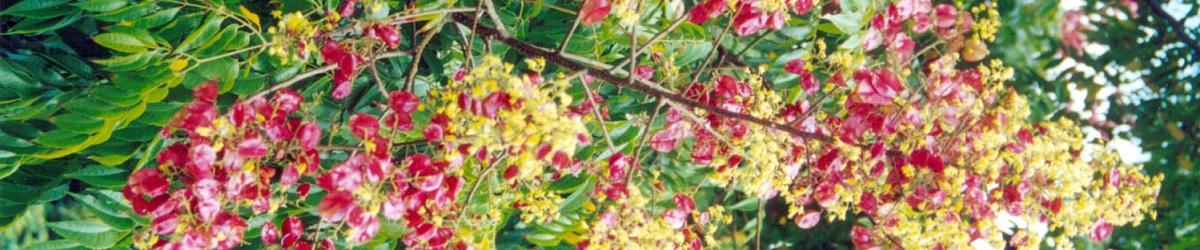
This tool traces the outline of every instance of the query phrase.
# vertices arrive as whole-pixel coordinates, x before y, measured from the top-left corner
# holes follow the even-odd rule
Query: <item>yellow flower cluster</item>
[[[279,20],[278,25],[267,28],[273,39],[267,54],[279,58],[281,63],[285,64],[302,60],[305,56],[318,50],[312,40],[316,34],[317,26],[310,23],[306,16],[300,12],[295,12],[284,15],[281,13],[275,13]]]
[[[522,221],[526,223],[545,223],[557,218],[558,214],[558,205],[562,203],[562,197],[556,194],[537,188],[533,188],[526,194],[518,197],[518,203],[521,205],[517,207],[521,212]]]
[[[437,112],[447,116],[451,122],[445,140],[454,144],[470,146],[467,152],[475,152],[486,148],[488,155],[500,152],[510,154],[497,166],[514,166],[518,168],[517,180],[538,182],[545,168],[553,157],[538,155],[538,147],[547,144],[552,152],[562,152],[569,156],[573,155],[579,143],[579,135],[586,135],[587,131],[580,117],[568,116],[568,106],[572,100],[565,90],[569,83],[560,78],[548,83],[535,83],[531,75],[516,76],[512,74],[513,65],[502,63],[499,58],[489,56],[484,58],[481,63],[460,81],[454,81],[440,92],[434,93],[445,105],[441,105]],[[505,101],[514,108],[508,109],[499,109],[494,117],[490,118],[464,109],[457,104],[462,92],[477,100],[484,100],[494,93],[504,93],[510,98]],[[454,150],[444,155],[449,162],[461,162],[468,156]]]
[[[763,198],[773,197],[783,190],[787,189],[792,177],[785,174],[785,169],[798,169],[802,162],[798,162],[790,152],[793,142],[791,137],[781,131],[769,130],[757,124],[747,124],[747,134],[741,138],[731,140],[731,154],[742,156],[742,166],[733,166],[730,170],[714,173],[709,180],[724,188],[736,183],[740,184],[741,190],[751,196]],[[749,99],[747,110],[750,115],[757,117],[772,117],[783,105],[783,100],[775,91],[760,90],[753,93]],[[752,89],[761,89],[763,82],[761,77],[757,75],[752,75],[745,80]],[[718,168],[728,163],[725,161],[714,161],[711,165]]]
[[[978,37],[989,42],[995,41],[995,33],[1000,29],[1001,21],[999,18],[999,13],[995,3],[991,3],[988,4],[971,7],[971,12],[976,15],[978,20],[972,27]]]
[[[910,197],[920,185],[954,192],[947,194],[941,206],[912,207],[906,202],[882,204],[873,218],[886,225],[876,225],[877,234],[899,239],[896,243],[904,248],[929,249],[939,245],[948,249],[968,248],[971,243],[969,231],[988,232],[977,237],[994,247],[1007,244],[999,231],[1010,230],[993,220],[970,220],[966,218],[983,213],[995,213],[997,218],[1016,218],[1015,236],[1008,242],[1021,249],[1036,249],[1045,237],[1052,237],[1055,246],[1071,248],[1070,237],[1088,236],[1099,221],[1115,225],[1136,224],[1146,216],[1155,217],[1152,207],[1163,176],[1145,176],[1140,167],[1121,164],[1115,153],[1105,150],[1088,152],[1082,133],[1072,121],[1066,119],[1033,125],[1027,123],[1029,108],[1024,97],[1010,89],[1002,93],[1004,83],[1013,73],[997,60],[979,68],[984,88],[979,95],[995,97],[994,101],[979,97],[969,103],[957,103],[967,109],[971,121],[956,127],[944,127],[940,136],[892,138],[889,143],[901,145],[899,151],[910,154],[913,148],[938,143],[946,152],[941,155],[958,155],[947,163],[940,179],[925,168],[917,168],[910,164],[896,167],[913,181],[893,189],[885,184],[885,178],[855,173],[838,192],[838,201],[854,200],[866,190],[875,194],[898,192]],[[874,162],[857,158],[866,157],[844,147],[843,155],[857,166],[871,166]],[[979,178],[982,197],[972,197],[971,191],[960,192],[969,178]],[[923,111],[922,120],[934,120],[937,116]],[[964,140],[963,134],[972,134],[973,140]],[[972,203],[971,199],[982,199],[983,205]],[[902,129],[899,133],[913,133],[912,128]],[[1040,230],[1036,223],[1047,223]],[[827,207],[827,213],[837,213]]]
[[[679,249],[685,247],[685,237],[682,233],[675,229],[661,216],[649,213],[646,208],[651,207],[652,200],[647,197],[637,188],[630,188],[628,197],[618,200],[613,204],[600,211],[595,222],[591,223],[591,231],[588,237],[588,249]]]
[[[550,178],[545,168],[552,164],[557,153],[572,158],[579,144],[579,135],[588,135],[580,117],[568,115],[568,106],[573,101],[564,89],[569,85],[560,77],[548,83],[535,74],[544,67],[544,60],[527,60],[527,67],[535,72],[519,75],[513,73],[514,65],[501,62],[499,58],[487,56],[459,81],[451,81],[448,86],[430,93],[439,103],[436,113],[447,116],[449,121],[443,141],[447,148],[440,157],[445,161],[475,167],[472,173],[484,173],[479,178],[489,178],[487,172],[504,173],[504,182],[488,192],[479,192],[475,200],[486,201],[487,207],[471,207],[468,213],[476,213],[472,220],[460,225],[457,232],[460,236],[476,243],[492,241],[496,231],[503,225],[501,209],[516,206],[525,222],[546,222],[558,218],[557,209],[563,199],[557,194],[541,189]],[[494,107],[463,107],[460,103],[463,97]],[[494,108],[496,113],[490,116],[478,113],[480,108]],[[505,96],[503,100],[486,101],[496,95]],[[509,169],[516,172],[508,177]],[[486,234],[485,238],[471,237]],[[472,160],[481,156],[486,158],[479,160]],[[561,173],[566,174],[566,169],[560,169]]]

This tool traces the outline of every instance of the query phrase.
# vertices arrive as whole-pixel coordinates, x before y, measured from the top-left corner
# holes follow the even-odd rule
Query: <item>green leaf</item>
[[[143,29],[155,28],[168,23],[183,7],[176,7],[160,11],[157,11],[153,14],[134,20],[132,24],[132,27]]]
[[[72,131],[63,129],[56,129],[43,133],[32,140],[36,143],[47,146],[57,148],[64,148],[74,146],[85,140],[86,136],[84,135],[78,134]]]
[[[180,108],[184,105],[183,103],[167,102],[161,102],[157,103],[149,103],[145,112],[137,121],[157,126],[162,126],[171,119]]]
[[[30,1],[20,1],[16,4],[9,7],[0,12],[0,15],[12,15],[23,16],[27,15],[31,12],[48,9],[66,4],[69,0],[32,0]]]
[[[562,241],[561,237],[552,234],[540,233],[536,233],[532,234],[526,235],[526,239],[532,243],[538,246],[545,247],[550,247],[558,245]]]
[[[0,182],[0,201],[9,201],[19,203],[23,206],[35,198],[37,198],[30,194],[37,189],[37,187],[7,182]],[[7,210],[0,209],[0,215],[13,215],[10,213],[3,213]],[[19,208],[22,210],[25,208]]]
[[[759,204],[759,199],[756,197],[743,200],[730,207],[730,209],[737,211],[757,211]]]
[[[852,49],[862,47],[863,41],[865,37],[865,33],[861,32],[856,32],[840,44],[838,48],[845,49]]]
[[[781,34],[791,39],[798,40],[807,40],[812,31],[812,26],[809,26],[790,26],[783,28],[779,30]]]
[[[577,189],[559,204],[558,213],[564,213],[570,211],[574,211],[582,208],[586,201],[589,199],[587,194],[592,192],[597,179],[595,176],[587,177],[587,181],[583,183],[582,188]]]
[[[68,102],[64,106],[67,110],[78,113],[95,115],[99,117],[110,118],[115,117],[123,112],[120,108],[104,102],[100,101],[95,98],[78,98],[80,99],[75,99]]]
[[[83,249],[87,249],[79,244],[68,240],[58,239],[60,240],[55,240],[40,242],[32,244],[26,246],[21,248],[21,250],[66,250]]]
[[[42,190],[35,202],[38,203],[45,203],[58,200],[65,196],[67,193],[69,185],[63,184],[53,188]]]
[[[98,35],[95,37],[95,41],[99,44],[103,46],[117,51],[129,53],[136,53],[141,52],[152,46],[151,44],[147,44],[133,35],[116,32],[111,32]]]
[[[104,223],[86,220],[77,220],[73,221],[62,221],[49,223],[47,226],[60,236],[88,248],[97,249],[105,249],[114,246],[117,241],[120,234],[111,227]]]
[[[115,10],[125,6],[128,2],[124,0],[90,0],[71,4],[74,6],[87,11],[96,12],[103,12]]]
[[[58,128],[73,131],[82,134],[89,134],[98,131],[103,125],[103,120],[78,113],[67,113],[62,115],[59,115],[53,118],[52,123],[56,125]]]
[[[250,76],[237,79],[236,82],[230,91],[231,92],[238,95],[243,97],[251,95],[255,93],[261,89],[266,85],[267,81],[267,75],[261,74],[253,74]]]
[[[140,93],[148,91],[153,87],[156,86],[154,82],[138,74],[132,73],[125,73],[121,74],[113,74],[112,81],[115,86],[132,91]]]
[[[132,154],[108,154],[106,155],[98,155],[88,156],[87,158],[91,159],[100,163],[106,166],[116,166],[122,164],[133,156]]]
[[[106,65],[105,69],[112,72],[124,72],[142,70],[147,66],[161,61],[165,54],[163,51],[153,50],[140,53],[127,55],[120,57],[116,57],[109,59],[96,60],[97,63]]]
[[[862,13],[854,12],[844,12],[839,14],[823,17],[833,23],[834,26],[843,33],[851,34],[857,32],[861,28]]]
[[[94,186],[109,188],[119,188],[124,186],[127,176],[127,171],[123,169],[96,165],[92,165],[66,174],[64,177],[73,178],[84,182]]]
[[[133,228],[135,224],[126,214],[132,209],[122,205],[120,202],[109,199],[104,195],[82,194],[70,193],[71,196],[82,204],[105,223],[116,229],[123,230],[127,230]]]
[[[224,19],[221,15],[215,14],[211,14],[207,20],[192,32],[181,42],[177,46],[176,51],[187,52],[199,44],[200,39],[209,39],[217,32],[220,25]]]
[[[39,34],[58,29],[71,24],[80,19],[82,15],[80,11],[76,10],[65,16],[57,17],[46,19],[27,18],[9,28],[4,34]]]
[[[23,76],[27,76],[26,71],[18,65],[9,63],[4,60],[0,60],[0,89],[11,91],[23,97],[34,95],[41,89],[37,86],[33,85]]]
[[[224,58],[204,63],[198,66],[193,72],[200,77],[199,81],[215,80],[219,80],[219,90],[223,93],[228,91],[233,88],[234,83],[237,78],[239,70],[239,66],[237,62],[230,58]]]
[[[135,19],[149,14],[157,8],[156,1],[145,1],[134,5],[126,6],[126,7],[115,10],[102,13],[93,16],[93,18],[104,21],[115,23]]]
[[[580,175],[566,175],[556,180],[544,189],[548,191],[553,191],[566,193],[575,191],[588,181],[587,177]]]
[[[91,93],[96,97],[108,103],[123,107],[128,107],[137,103],[141,100],[138,93],[111,85],[101,85],[92,89]]]

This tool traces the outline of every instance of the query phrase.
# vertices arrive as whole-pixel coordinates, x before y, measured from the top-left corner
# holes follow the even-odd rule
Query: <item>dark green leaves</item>
[[[95,37],[95,41],[99,44],[111,49],[122,52],[133,53],[141,52],[152,46],[140,40],[136,37],[132,35],[123,33],[104,33],[106,34],[101,34]]]
[[[47,226],[60,236],[68,240],[76,243],[88,248],[97,249],[106,249],[114,246],[122,234],[106,224],[100,222],[85,220],[76,220],[74,221],[62,221],[49,223]]]
[[[56,13],[66,9],[67,0],[38,0],[36,1],[21,1],[0,12],[0,15],[10,15],[31,18],[47,18],[59,16],[62,14]]]
[[[123,199],[120,193],[113,191],[90,191],[83,194],[72,193],[71,196],[104,222],[105,224],[110,226],[115,229],[126,230],[133,228],[135,225],[134,221],[130,218],[132,210],[129,206],[124,205],[121,201]]]
[[[94,186],[116,189],[120,189],[124,185],[127,178],[127,171],[123,169],[96,165],[92,165],[69,173],[63,177],[74,178]]]
[[[51,147],[60,148],[64,148],[73,146],[83,141],[87,136],[67,130],[54,130],[43,133],[34,139],[33,141],[39,144]]]
[[[115,10],[125,6],[128,2],[124,0],[88,0],[83,2],[73,3],[72,5],[79,8],[87,11],[96,12],[103,12]]]

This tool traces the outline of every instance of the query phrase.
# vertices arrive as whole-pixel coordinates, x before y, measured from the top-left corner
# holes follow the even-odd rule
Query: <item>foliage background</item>
[[[300,72],[301,68],[279,68],[270,61],[242,55],[255,34],[232,28],[243,21],[234,13],[206,13],[203,9],[153,1],[65,0],[27,1],[0,1],[0,83],[0,229],[0,249],[77,247],[65,239],[92,237],[96,247],[129,246],[128,230],[146,221],[128,213],[119,192],[130,169],[144,167],[164,143],[156,136],[160,127],[189,99],[188,90],[203,80],[220,76],[222,89],[244,97]],[[1116,3],[1090,0],[1071,6],[1055,1],[1002,0],[998,2],[1004,24],[991,51],[1018,70],[1014,84],[1029,98],[1037,118],[1069,117],[1091,125],[1095,135],[1122,139],[1141,152],[1148,170],[1166,174],[1157,220],[1118,230],[1106,247],[1158,249],[1192,249],[1200,247],[1200,192],[1200,179],[1191,167],[1200,153],[1197,85],[1200,81],[1200,51],[1179,41],[1200,35],[1197,3],[1185,1],[1137,1],[1139,7],[1124,18],[1101,14]],[[573,20],[573,15],[562,10],[578,9],[579,1],[512,1],[497,6],[509,30],[542,46],[553,47],[571,22],[543,23],[529,20]],[[460,29],[447,29],[431,38],[418,65],[415,89],[420,94],[437,82],[444,82],[463,62],[463,55],[450,49],[465,33]],[[848,221],[801,232],[792,223],[765,223],[763,237],[769,242],[788,242],[796,248],[849,247]],[[789,36],[801,36],[813,30],[787,29],[752,42],[750,37],[725,39],[721,47],[745,53],[740,59],[747,64],[780,64],[793,55],[777,54]],[[567,51],[610,60],[629,43],[629,36],[617,32],[581,28]],[[1065,11],[1078,8],[1088,13],[1094,28],[1086,32],[1089,41],[1102,48],[1083,54],[1064,53],[1059,28]],[[710,48],[703,27],[683,25],[680,35],[663,42],[684,48],[676,58],[682,63],[701,59]],[[188,46],[203,63],[189,65],[182,81],[167,81],[169,48],[159,47],[166,40],[173,46]],[[326,101],[314,110],[329,123],[348,112],[371,108],[368,100],[381,98],[373,91],[364,91],[347,98],[350,110],[343,110],[341,103]],[[737,213],[734,220],[753,221],[758,201],[709,191],[711,197],[697,197],[698,203],[725,202]],[[611,101],[613,111],[633,113],[652,109],[654,104],[641,102],[638,94],[628,91]],[[378,69],[385,79],[405,79],[411,57],[398,57]],[[623,113],[612,113],[614,137],[638,137]],[[260,14],[272,10],[264,1],[225,1],[226,11],[241,5]],[[402,48],[418,44],[417,25],[404,25]],[[312,8],[303,1],[282,1],[284,12]],[[306,83],[310,90],[328,89],[328,77]],[[138,37],[104,37],[100,34],[121,29]],[[509,61],[520,56],[500,46],[496,52]],[[417,1],[416,5],[441,7],[445,1]],[[105,222],[81,225],[72,222],[86,217]],[[1153,5],[1163,9],[1182,26],[1166,20]],[[694,176],[671,176],[675,181],[694,182]],[[524,237],[512,236],[514,244],[526,244]],[[275,23],[270,15],[262,14],[262,23]],[[369,89],[363,77],[355,89]],[[391,8],[403,8],[405,3],[391,2]],[[341,131],[338,140],[349,138],[349,132]],[[226,105],[234,100],[227,96],[219,102]],[[120,54],[108,50],[116,42]],[[1125,158],[1139,158],[1136,149]],[[616,93],[616,89],[604,88],[606,94]],[[663,162],[668,167],[681,163]]]

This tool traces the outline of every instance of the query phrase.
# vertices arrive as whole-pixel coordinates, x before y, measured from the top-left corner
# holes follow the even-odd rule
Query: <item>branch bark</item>
[[[632,76],[631,72],[624,72],[623,76],[617,75],[618,72],[608,71],[612,66],[604,63],[566,53],[558,53],[554,50],[539,47],[512,37],[503,36],[498,30],[481,25],[476,29],[481,37],[501,42],[528,56],[545,58],[547,61],[571,70],[581,71],[586,70],[595,74],[594,76],[619,87],[626,87],[645,94],[665,99],[688,107],[702,110],[726,117],[750,122],[767,128],[786,132],[797,137],[827,141],[833,140],[830,137],[813,133],[802,131],[797,128],[781,124],[762,118],[756,117],[746,114],[734,112],[710,105],[688,98],[663,88],[655,82]],[[475,22],[472,16],[459,13],[455,13],[452,18],[457,22],[464,24],[470,24]]]
[[[1193,51],[1193,61],[1200,60],[1200,44],[1189,35],[1184,25],[1172,16],[1167,13],[1162,9],[1161,4],[1158,0],[1146,0],[1144,1],[1154,15],[1162,19],[1176,32],[1179,39],[1182,42]]]

